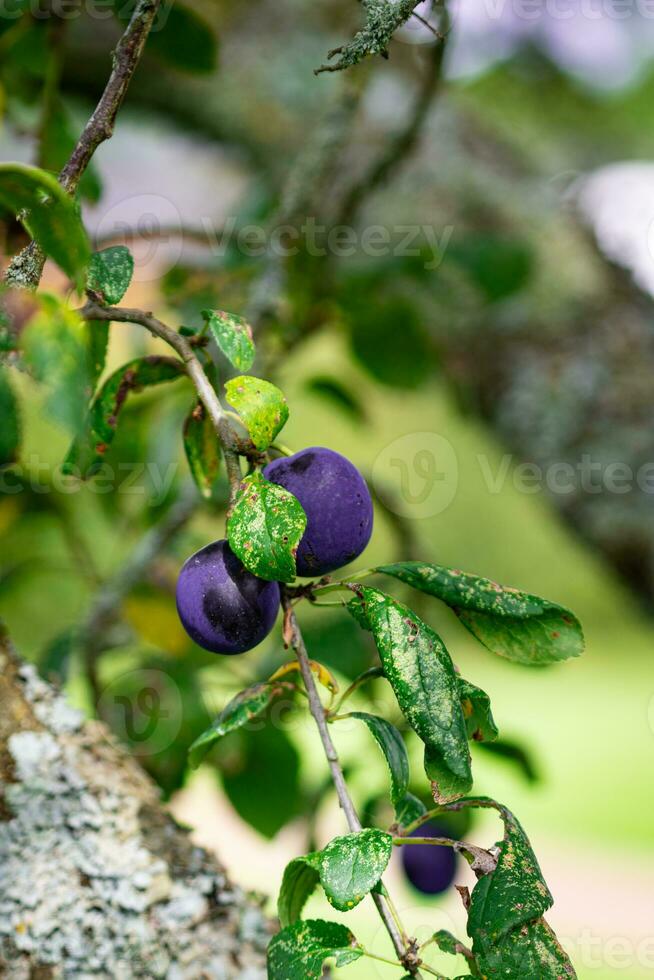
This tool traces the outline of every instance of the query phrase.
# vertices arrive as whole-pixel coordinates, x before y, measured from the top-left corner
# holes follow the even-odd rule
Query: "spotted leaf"
[[[491,651],[510,660],[531,665],[548,664],[578,656],[583,652],[584,642],[581,626],[572,613],[557,604],[522,591],[501,585],[482,577],[437,565],[418,562],[406,562],[389,565],[379,566],[378,571],[392,576],[441,600],[451,607],[469,631]]]
[[[203,310],[202,314],[211,334],[219,348],[237,370],[246,371],[251,368],[255,355],[255,347],[252,337],[252,331],[250,326],[244,319],[228,312],[215,310]]]
[[[482,690],[459,676],[458,681],[460,697],[467,730],[468,738],[479,742],[484,741],[492,742],[498,737],[498,730],[493,718],[489,696]]]
[[[306,527],[306,516],[299,502],[291,493],[265,479],[259,471],[248,476],[242,481],[237,498],[227,525],[229,545],[250,572],[266,580],[288,582],[292,581],[296,575],[295,557],[298,545]]]
[[[335,838],[318,855],[318,866],[320,881],[330,904],[339,911],[347,911],[359,904],[362,900],[378,883],[389,861],[392,850],[392,836],[380,830],[373,828]]]
[[[347,605],[353,615],[373,633],[385,674],[393,689],[401,709],[411,726],[425,744],[425,766],[427,774],[432,781],[435,800],[444,803],[469,791],[472,780],[466,728],[455,670],[448,652],[439,636],[407,607],[376,589],[361,587],[359,594]]]
[[[263,451],[268,448],[287,421],[289,412],[285,397],[278,387],[268,382],[251,376],[241,376],[228,381],[225,385],[228,401],[240,415],[256,449]]]
[[[246,725],[253,719],[262,714],[274,699],[286,689],[286,685],[267,682],[254,685],[238,693],[223,709],[208,729],[194,741],[189,750],[189,762],[192,768],[197,768],[206,753],[216,741],[228,734]]]
[[[87,289],[99,294],[107,303],[112,305],[120,302],[128,288],[132,278],[134,267],[134,260],[127,246],[118,245],[96,252],[92,256],[88,272]]]
[[[268,947],[268,980],[308,980],[321,977],[323,964],[327,958],[336,958],[342,965],[344,961],[350,962],[364,954],[351,931],[341,924],[322,920],[307,920],[297,922],[281,930],[271,941]]]

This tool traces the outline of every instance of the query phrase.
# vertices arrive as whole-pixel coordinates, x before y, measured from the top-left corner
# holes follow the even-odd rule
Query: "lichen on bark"
[[[0,975],[22,980],[37,976],[57,978],[142,978],[263,980],[269,925],[256,902],[232,884],[214,857],[192,844],[188,836],[161,807],[156,787],[100,723],[86,721],[62,696],[14,653],[4,634],[0,633]]]

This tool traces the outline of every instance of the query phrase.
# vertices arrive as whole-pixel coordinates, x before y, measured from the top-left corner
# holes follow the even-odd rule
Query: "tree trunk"
[[[101,723],[88,721],[16,655],[0,625],[0,975],[16,980],[39,978],[152,978],[228,980],[258,980],[265,977],[265,949],[271,930],[258,905],[230,882],[214,857],[194,845],[161,806],[155,786]]]

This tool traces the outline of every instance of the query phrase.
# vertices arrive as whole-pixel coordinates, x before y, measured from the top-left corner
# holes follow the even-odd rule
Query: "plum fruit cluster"
[[[283,487],[295,496],[305,511],[307,524],[296,555],[297,572],[301,576],[321,576],[351,562],[361,554],[370,540],[373,522],[373,505],[366,482],[353,464],[343,456],[327,448],[313,447],[270,462],[262,472],[266,479]],[[223,539],[208,545],[190,557],[183,566],[178,579],[176,598],[180,619],[189,636],[200,646],[212,652],[228,655],[242,653],[258,645],[272,629],[280,604],[279,584],[259,578],[248,571]]]
[[[426,895],[437,895],[443,893],[452,885],[456,870],[456,855],[450,847],[427,844],[412,844],[401,849],[403,867],[407,878],[415,889]],[[414,830],[409,836],[426,838],[437,837],[449,837],[450,828],[429,823]]]

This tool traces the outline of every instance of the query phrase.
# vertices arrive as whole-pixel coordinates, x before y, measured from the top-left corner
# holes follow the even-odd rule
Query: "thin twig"
[[[407,118],[405,125],[389,140],[388,144],[378,157],[357,181],[350,186],[341,203],[337,224],[346,224],[354,221],[365,199],[381,185],[387,181],[416,146],[425,119],[438,89],[442,74],[447,37],[446,30],[439,41],[432,46],[430,60],[412,109]]]
[[[60,174],[59,181],[66,190],[73,193],[98,146],[113,135],[117,115],[142,54],[161,0],[138,0],[131,18],[113,54],[113,69],[103,93],[93,113],[87,123],[70,158]]]
[[[290,598],[283,589],[282,600],[284,615],[284,628],[285,638],[296,654],[309,699],[310,710],[316,724],[340,804],[351,832],[361,831],[361,823],[347,787],[337,752],[330,735],[324,709],[313,677],[305,644]],[[388,932],[400,961],[412,976],[421,977],[417,963],[412,959],[413,953],[406,945],[386,899],[383,895],[375,893],[373,897],[380,916]]]
[[[86,125],[68,161],[59,175],[59,182],[70,194],[74,193],[95,151],[101,143],[112,136],[117,115],[142,54],[161,0],[138,0],[131,18],[114,52],[112,71],[101,98]],[[8,284],[21,288],[36,289],[42,276],[46,256],[36,242],[32,241],[10,262],[5,277]]]
[[[179,356],[184,363],[188,374],[215,427],[222,446],[230,488],[230,510],[233,505],[241,478],[238,450],[239,446],[226,413],[197,356],[189,340],[181,335],[148,312],[133,308],[105,307],[90,299],[79,313],[83,318],[90,321],[130,322],[145,327],[150,333],[166,342]]]

